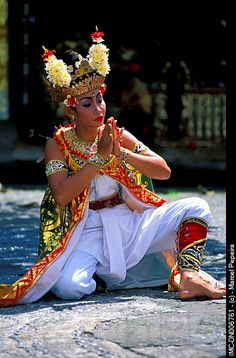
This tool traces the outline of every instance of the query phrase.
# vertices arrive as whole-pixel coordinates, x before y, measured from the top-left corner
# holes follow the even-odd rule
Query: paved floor
[[[0,347],[0,358],[17,357],[44,357],[48,358],[55,357],[61,358],[68,357],[105,357],[109,358],[122,357],[184,357],[206,357],[219,358],[225,356],[225,299],[217,300],[205,300],[201,299],[184,302],[178,300],[175,293],[168,293],[164,287],[160,289],[142,289],[124,290],[102,294],[94,294],[80,301],[62,301],[50,295],[33,304],[0,309],[0,324],[1,328]],[[43,187],[31,187],[5,187],[6,191],[0,193],[0,282],[12,282],[34,262],[37,256],[39,204],[43,194]],[[226,237],[225,224],[225,192],[220,190],[199,190],[192,188],[185,191],[180,191],[173,189],[167,189],[159,194],[170,201],[189,196],[199,196],[208,201],[212,211],[213,219],[209,228],[209,236],[204,261],[204,269],[218,279],[225,282],[225,241]]]

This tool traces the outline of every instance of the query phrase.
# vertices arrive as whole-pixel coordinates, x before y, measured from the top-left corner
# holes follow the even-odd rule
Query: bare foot
[[[93,279],[95,280],[96,284],[96,290],[94,291],[99,292],[101,293],[106,292],[106,282],[102,279],[95,273],[93,275]]]
[[[218,299],[223,298],[226,294],[226,289],[223,287],[215,287],[201,278],[197,272],[182,271],[181,275],[180,284],[178,291],[178,295],[181,300],[185,300],[194,298],[199,297],[206,297],[214,299]]]

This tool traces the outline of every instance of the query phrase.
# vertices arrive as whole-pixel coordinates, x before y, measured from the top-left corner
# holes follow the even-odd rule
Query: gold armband
[[[67,173],[68,169],[66,165],[63,161],[59,160],[51,160],[46,164],[46,168],[45,172],[47,177],[52,174],[57,173],[55,172],[66,171]]]
[[[149,149],[147,146],[140,141],[136,142],[132,151],[134,153],[139,154],[141,155],[146,153]]]

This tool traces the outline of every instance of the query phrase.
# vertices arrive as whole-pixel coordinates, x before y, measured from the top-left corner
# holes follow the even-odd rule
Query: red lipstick
[[[101,116],[103,115],[99,116],[94,120],[97,122],[101,122],[103,120],[103,116]]]

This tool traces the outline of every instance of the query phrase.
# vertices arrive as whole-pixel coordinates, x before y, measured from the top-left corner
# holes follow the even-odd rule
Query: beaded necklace
[[[71,128],[68,130],[64,129],[60,126],[61,131],[60,133],[64,143],[62,144],[59,139],[57,135],[53,136],[59,145],[64,147],[64,145],[65,145],[68,151],[72,154],[73,154],[83,160],[88,160],[97,150],[98,135],[93,142],[86,142],[78,138],[75,131],[75,125],[73,124],[68,124],[63,127],[66,128]]]

